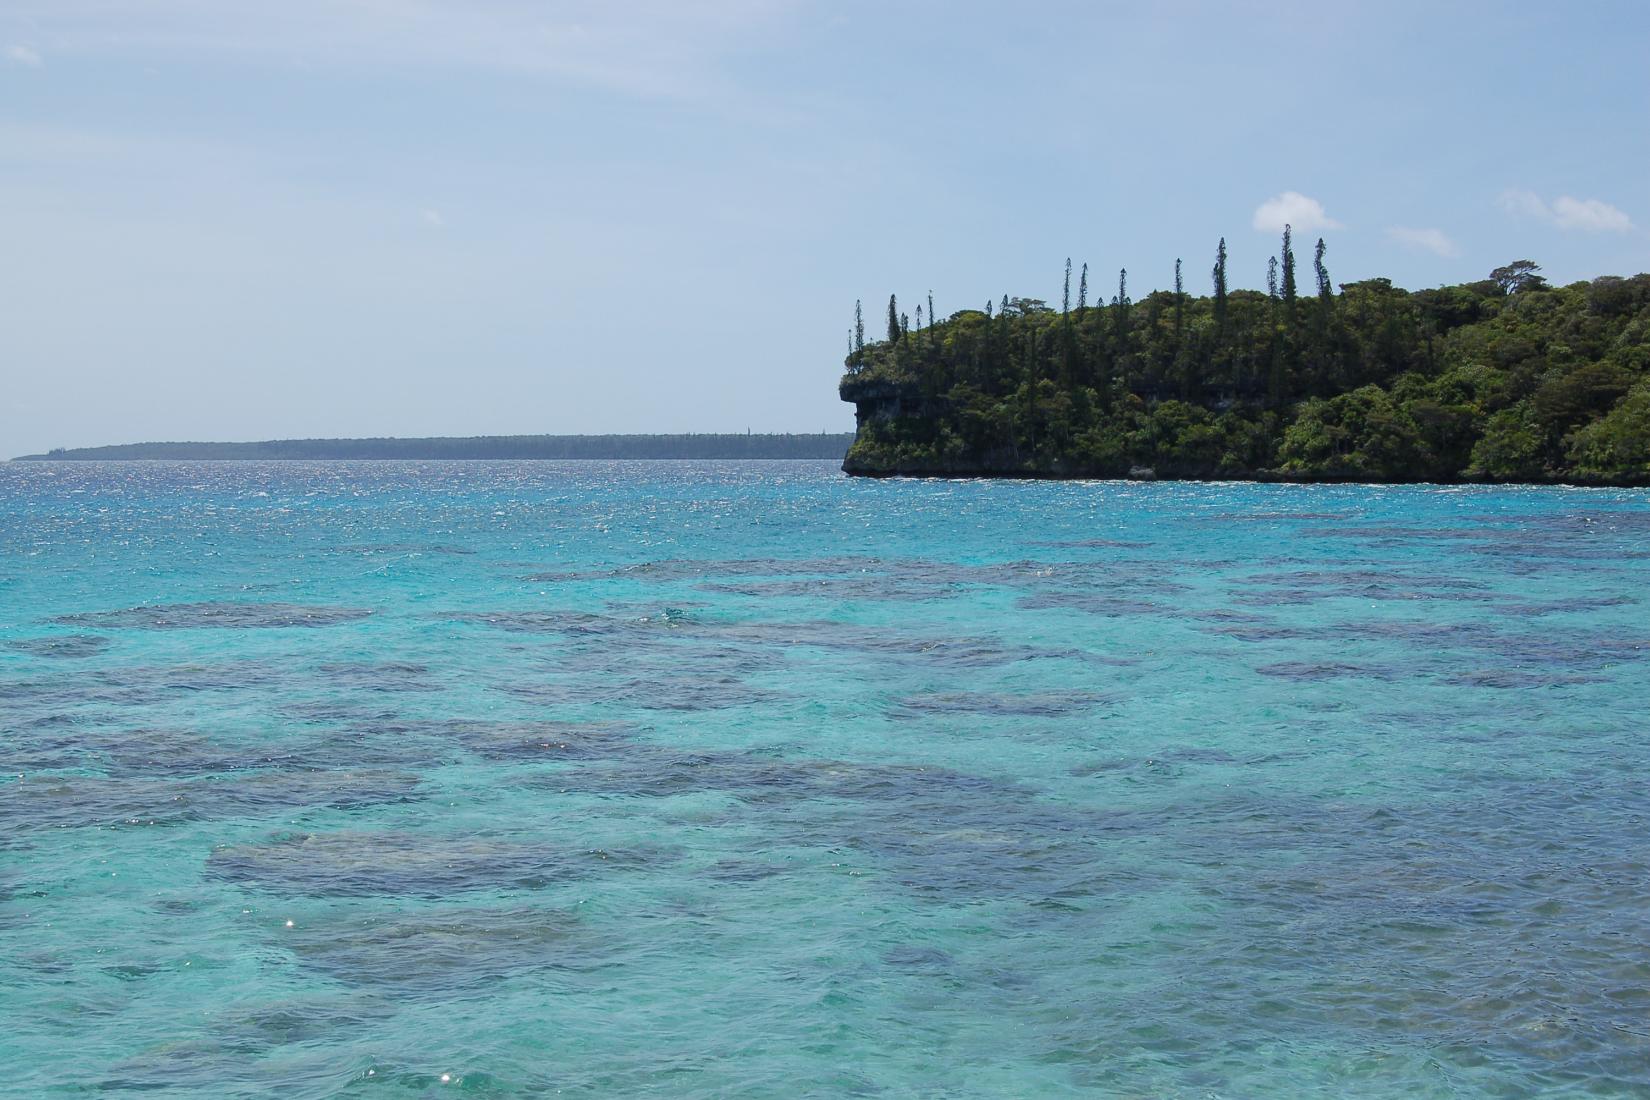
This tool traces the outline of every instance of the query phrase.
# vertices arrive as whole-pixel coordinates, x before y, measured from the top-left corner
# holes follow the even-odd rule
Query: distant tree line
[[[1285,228],[1280,252],[1269,259],[1266,291],[1231,289],[1225,240],[1215,249],[1208,297],[1188,294],[1176,259],[1173,288],[1131,301],[1125,269],[1108,304],[1089,304],[1088,264],[1082,265],[1073,304],[1069,259],[1058,309],[1038,299],[1004,297],[939,321],[908,325],[890,298],[888,338],[867,344],[861,321],[851,335],[841,395],[859,406],[860,428],[846,467],[860,473],[995,473],[1037,476],[1116,476],[1144,466],[1163,476],[1366,480],[1650,482],[1650,274],[1550,287],[1528,259],[1507,264],[1479,282],[1408,292],[1381,277],[1333,285],[1321,238],[1312,249],[1313,281],[1301,292],[1291,230]]]
[[[381,459],[423,460],[494,459],[614,460],[625,459],[840,459],[853,439],[852,434],[745,434],[699,434],[439,437],[429,438],[314,439],[235,443],[184,442],[150,443],[54,450],[45,455],[24,456],[32,460],[326,460]]]

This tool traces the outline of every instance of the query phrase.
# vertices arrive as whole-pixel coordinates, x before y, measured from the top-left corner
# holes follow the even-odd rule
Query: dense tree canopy
[[[1481,282],[1408,292],[1378,277],[1333,287],[1321,242],[1314,251],[1315,294],[1296,294],[1293,256],[1287,241],[1273,293],[1227,288],[1224,241],[1216,256],[1211,298],[1163,290],[1131,303],[1123,276],[1111,304],[1054,310],[1036,299],[1010,298],[851,351],[841,395],[859,406],[860,429],[847,461],[850,472],[1119,477],[1140,466],[1170,477],[1277,477],[1306,480],[1650,482],[1650,274],[1549,287],[1528,259],[1506,265]]]

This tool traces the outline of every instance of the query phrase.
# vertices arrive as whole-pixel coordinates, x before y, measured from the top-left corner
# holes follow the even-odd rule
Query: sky
[[[0,455],[140,440],[623,432],[851,430],[852,410],[835,396],[856,299],[876,330],[892,292],[910,314],[932,294],[940,316],[1008,294],[1057,300],[1067,256],[1109,297],[1126,266],[1133,297],[1169,284],[1182,256],[1190,291],[1204,292],[1218,239],[1227,238],[1234,284],[1260,287],[1286,221],[1304,257],[1321,235],[1334,281],[1382,275],[1411,288],[1476,279],[1511,259],[1535,259],[1555,283],[1650,269],[1650,6],[1631,2],[1101,2],[992,4],[927,0],[3,0],[0,4]]]

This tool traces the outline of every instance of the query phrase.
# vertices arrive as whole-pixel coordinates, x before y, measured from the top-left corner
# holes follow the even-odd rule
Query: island
[[[934,305],[918,306],[916,323],[889,298],[886,339],[867,342],[863,309],[857,305],[839,396],[856,406],[857,432],[842,467],[853,476],[1242,479],[1330,482],[1499,482],[1650,485],[1650,275],[1603,277],[1563,286],[1549,285],[1531,260],[1509,263],[1478,282],[1406,292],[1384,277],[1333,285],[1319,239],[1308,283],[1298,279],[1290,231],[1270,262],[1266,290],[1229,289],[1225,241],[1216,248],[1209,295],[1190,295],[1177,260],[1173,287],[1131,301],[1124,270],[1108,303],[1090,302],[1086,264],[1073,294],[1069,260],[1060,305],[1011,296],[934,322]]]
[[[789,434],[756,434],[740,433],[479,436],[471,437],[297,439],[254,442],[152,442],[51,450],[47,453],[20,456],[17,461],[246,460],[617,460],[840,459],[853,437],[847,433]]]

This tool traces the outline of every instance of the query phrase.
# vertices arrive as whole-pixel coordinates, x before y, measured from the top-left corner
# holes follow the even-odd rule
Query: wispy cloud
[[[4,55],[7,60],[14,64],[32,68],[41,68],[44,64],[44,59],[38,51],[30,46],[22,44],[13,44],[6,47]]]
[[[1569,196],[1560,196],[1549,203],[1533,192],[1522,190],[1508,190],[1501,195],[1499,203],[1503,210],[1515,215],[1543,220],[1563,230],[1579,230],[1587,232],[1627,232],[1633,230],[1633,222],[1627,214],[1615,206],[1598,199],[1579,199]]]
[[[1443,258],[1454,258],[1460,254],[1458,246],[1441,230],[1434,228],[1416,228],[1396,226],[1385,230],[1388,238],[1405,247],[1418,250],[1429,251]]]
[[[620,5],[591,0],[464,0],[287,0],[266,4],[224,4],[215,0],[146,0],[141,4],[94,0],[9,0],[9,15],[57,52],[114,55],[201,54],[245,57],[277,64],[333,65],[355,69],[411,67],[481,69],[560,78],[645,97],[692,98],[720,90],[722,60],[782,24],[799,0],[630,0]]]
[[[1591,231],[1627,232],[1632,228],[1631,219],[1624,212],[1609,204],[1596,199],[1579,200],[1566,196],[1561,196],[1553,202],[1553,211],[1556,222],[1561,228]]]
[[[425,208],[420,213],[421,219],[427,226],[438,229],[445,227],[446,222],[441,212],[433,208]]]
[[[1498,205],[1508,213],[1520,216],[1548,219],[1552,218],[1552,213],[1545,201],[1532,192],[1521,190],[1507,190],[1499,197]]]
[[[1259,204],[1253,215],[1253,226],[1257,231],[1280,232],[1287,224],[1297,231],[1306,232],[1315,230],[1342,228],[1341,223],[1329,217],[1320,201],[1295,191],[1286,191]]]

